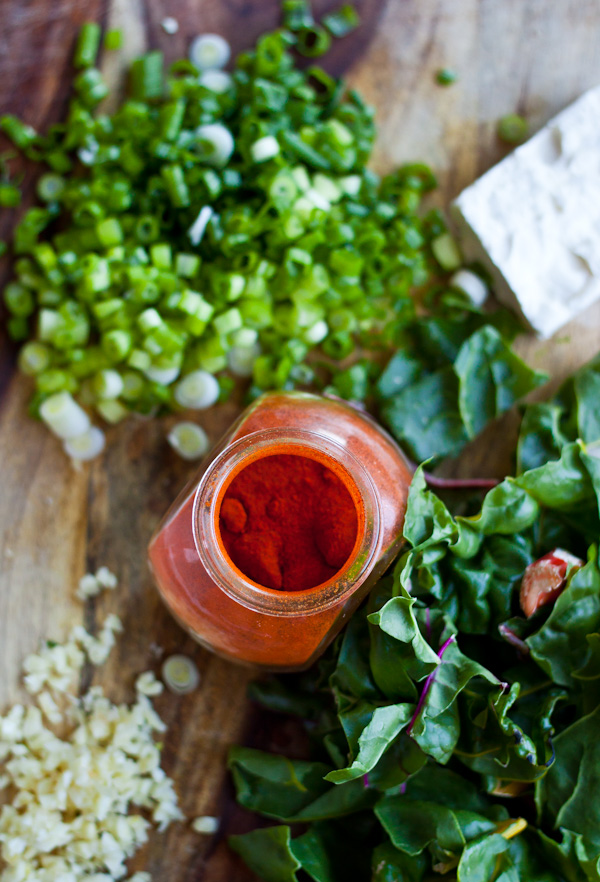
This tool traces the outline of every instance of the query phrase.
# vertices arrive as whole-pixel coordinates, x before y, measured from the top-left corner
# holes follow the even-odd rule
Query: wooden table
[[[193,469],[169,451],[164,437],[168,420],[147,422],[134,419],[110,431],[107,453],[98,461],[75,472],[48,431],[25,415],[30,383],[14,373],[14,350],[0,337],[0,461],[2,468],[0,515],[0,707],[23,697],[17,682],[22,659],[44,637],[62,638],[72,624],[83,621],[93,631],[109,610],[121,615],[126,630],[108,664],[94,676],[114,700],[131,700],[135,673],[157,665],[153,646],[194,656],[203,675],[199,692],[186,698],[160,697],[157,706],[170,727],[165,749],[165,766],[176,781],[186,815],[222,814],[224,829],[247,829],[253,822],[234,807],[223,764],[229,743],[242,739],[281,750],[293,736],[286,723],[276,723],[249,706],[245,696],[248,674],[195,646],[166,614],[154,590],[145,563],[145,547],[154,525]],[[495,136],[495,120],[512,110],[527,115],[534,130],[600,78],[600,5],[590,0],[362,0],[364,28],[338,45],[327,65],[334,73],[346,72],[350,81],[376,106],[380,132],[373,164],[380,171],[412,158],[429,161],[440,175],[439,203],[444,204],[506,152]],[[61,117],[66,107],[72,47],[80,23],[91,18],[125,30],[125,51],[104,57],[102,65],[110,82],[119,85],[124,62],[148,46],[160,46],[170,60],[184,54],[189,39],[198,32],[217,31],[229,38],[237,51],[277,22],[277,0],[29,0],[3,0],[0,63],[3,111],[16,112],[40,129]],[[163,836],[156,835],[135,861],[135,869],[149,869],[157,882],[242,882],[252,878],[228,850],[222,835],[202,838],[179,823]],[[600,303],[544,344],[523,336],[518,348],[535,366],[548,368],[556,383],[600,349]],[[469,455],[469,468],[487,472],[505,465],[505,438],[511,419],[491,427]],[[73,597],[78,577],[104,563],[120,575],[120,590],[83,605]],[[214,408],[201,420],[214,441],[238,413],[236,402]],[[456,69],[460,81],[448,89],[436,85],[433,74],[441,65]],[[180,20],[176,36],[166,36],[159,23],[168,14]],[[5,210],[0,235],[6,237],[17,216]],[[25,184],[30,194],[33,171],[28,169]],[[336,5],[322,0],[320,10]]]

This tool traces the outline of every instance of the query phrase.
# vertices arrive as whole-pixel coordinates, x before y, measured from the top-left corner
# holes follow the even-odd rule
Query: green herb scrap
[[[310,672],[256,683],[252,694],[271,709],[306,716],[313,754],[311,763],[235,748],[229,760],[241,804],[281,824],[233,838],[232,845],[262,878],[277,881],[298,879],[299,869],[318,882],[347,879],[392,882],[430,880],[438,874],[465,882],[587,882],[600,880],[600,807],[598,737],[600,721],[600,487],[599,474],[600,426],[597,416],[598,360],[576,374],[549,404],[528,406],[523,420],[519,447],[520,471],[490,491],[475,514],[456,516],[427,486],[422,468],[417,469],[410,491],[404,531],[406,549],[391,575],[382,580],[330,650]],[[559,545],[587,562],[572,573],[557,601],[526,620],[519,610],[518,593],[525,566]],[[467,356],[459,358],[458,377],[483,350],[488,353],[469,381],[502,390],[493,366],[486,326]],[[414,365],[397,361],[398,376],[414,378]],[[293,837],[289,824],[308,823],[303,834]]]

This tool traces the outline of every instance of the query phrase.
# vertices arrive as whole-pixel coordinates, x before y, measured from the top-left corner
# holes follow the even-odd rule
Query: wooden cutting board
[[[132,866],[150,870],[156,882],[244,882],[253,878],[225,846],[226,831],[249,829],[253,820],[235,807],[224,769],[227,747],[239,739],[273,749],[295,749],[295,734],[286,722],[262,714],[244,698],[249,674],[196,647],[167,615],[156,595],[145,562],[145,547],[156,522],[193,470],[170,451],[164,439],[169,422],[132,420],[110,431],[108,448],[102,459],[75,472],[48,431],[25,415],[29,383],[14,373],[14,349],[0,336],[0,686],[0,707],[23,697],[18,682],[21,661],[45,636],[60,640],[73,624],[82,622],[93,631],[109,610],[120,614],[126,630],[108,664],[93,676],[114,700],[132,700],[135,674],[158,665],[155,647],[193,655],[203,676],[198,693],[182,699],[163,695],[156,704],[170,727],[165,746],[165,768],[174,777],[186,815],[219,814],[224,820],[216,837],[200,837],[182,823],[153,838]],[[362,0],[363,28],[337,45],[326,65],[334,74],[344,73],[376,107],[380,132],[373,163],[378,171],[412,159],[430,161],[440,176],[438,203],[443,205],[506,152],[495,136],[495,121],[512,110],[525,114],[535,130],[588,87],[600,82],[600,6],[596,0],[393,0]],[[119,88],[124,62],[149,46],[162,48],[169,61],[184,54],[190,38],[199,32],[220,32],[240,51],[277,22],[277,0],[9,0],[2,0],[0,43],[0,107],[41,128],[60,119],[66,107],[72,48],[79,25],[88,18],[125,31],[124,51],[105,54],[101,64],[110,82]],[[546,343],[523,336],[518,349],[536,366],[549,370],[555,384],[600,349],[600,303]],[[510,467],[505,444],[515,419],[506,418],[469,451],[468,468],[483,474]],[[103,563],[120,575],[121,589],[83,605],[73,597],[79,576]],[[233,401],[200,417],[212,440],[217,440],[239,411]],[[445,89],[435,84],[435,71],[443,65],[457,70],[459,81]],[[7,236],[19,213],[5,210],[0,218],[0,238]],[[168,37],[159,25],[167,14],[179,19],[179,33]],[[34,172],[27,168],[24,188],[30,195]],[[337,4],[323,0],[316,7],[327,11]],[[453,471],[467,469],[464,458]],[[4,259],[3,278],[11,271]]]

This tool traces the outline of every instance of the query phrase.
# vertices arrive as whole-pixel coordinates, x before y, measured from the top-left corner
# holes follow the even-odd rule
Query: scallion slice
[[[181,695],[190,693],[198,687],[200,680],[198,669],[193,660],[184,655],[176,654],[166,659],[162,666],[162,677],[168,689],[173,692]]]
[[[185,408],[196,409],[205,409],[211,406],[218,400],[220,392],[218,382],[214,376],[206,370],[197,370],[188,374],[180,380],[175,388],[174,396],[177,403]]]
[[[95,426],[91,426],[86,432],[64,441],[64,450],[71,459],[79,461],[88,461],[95,458],[103,451],[106,441],[105,436],[101,429]]]
[[[63,439],[67,440],[87,432],[90,426],[90,420],[88,415],[77,403],[69,392],[61,391],[47,398],[40,406],[39,412],[42,419],[55,435]]]
[[[210,447],[210,443],[206,434],[202,428],[196,424],[188,421],[175,424],[167,436],[168,444],[183,458],[191,461],[199,459],[207,453]]]
[[[455,270],[461,265],[462,261],[461,255],[456,242],[450,233],[446,232],[434,239],[431,244],[432,251],[437,261],[444,270],[450,271]]]
[[[234,151],[235,144],[231,131],[219,122],[200,126],[195,130],[196,143],[195,148],[205,163],[220,167],[225,165]]]
[[[214,213],[213,209],[209,206],[204,206],[200,211],[196,219],[188,231],[188,235],[190,240],[193,245],[198,245],[203,237],[207,226]]]
[[[204,34],[198,36],[192,41],[189,51],[189,56],[193,65],[200,71],[223,68],[229,60],[231,54],[231,50],[228,42],[222,36],[215,34]]]
[[[275,137],[271,135],[267,135],[254,142],[250,147],[250,153],[253,160],[258,163],[267,161],[278,155],[280,151],[279,143]]]
[[[234,376],[243,377],[248,377],[252,376],[254,365],[261,352],[260,346],[256,343],[248,346],[238,345],[231,346],[227,353],[227,362],[229,369]]]
[[[487,286],[480,276],[469,270],[464,269],[460,269],[450,277],[450,285],[463,291],[467,296],[473,305],[479,307],[483,305],[489,295],[489,291]]]
[[[224,71],[216,69],[202,71],[197,81],[204,87],[215,93],[220,94],[225,93],[231,89],[233,85],[233,79],[230,74]]]

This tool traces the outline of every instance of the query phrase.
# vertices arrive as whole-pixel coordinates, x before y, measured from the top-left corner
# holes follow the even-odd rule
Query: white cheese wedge
[[[498,298],[519,312],[532,329],[545,339],[600,297],[600,87],[595,87],[554,118],[532,138],[513,152],[460,194],[451,207],[466,260],[480,260],[491,273]]]

